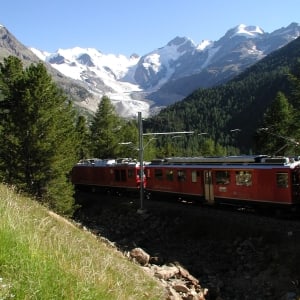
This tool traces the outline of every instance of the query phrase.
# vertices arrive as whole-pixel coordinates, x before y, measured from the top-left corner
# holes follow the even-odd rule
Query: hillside
[[[0,210],[1,214],[0,227],[0,299],[47,299],[51,300],[72,299],[76,300],[97,299],[164,299],[161,286],[136,265],[127,259],[110,244],[97,238],[89,232],[81,229],[75,224],[53,213],[29,198],[21,196],[4,185],[0,185]]]
[[[33,63],[35,64],[42,61],[34,53],[19,41],[17,39],[10,31],[3,26],[0,25],[0,62],[2,62],[5,57],[11,56],[15,56],[22,60],[25,67],[27,67]],[[73,101],[79,106],[81,111],[87,111],[84,109],[82,109],[80,105],[81,101],[88,99],[93,99],[93,95],[83,86],[82,82],[74,80],[64,75],[59,71],[54,68],[49,64],[45,63],[48,72],[61,89],[63,89],[66,94]]]
[[[254,148],[254,138],[256,130],[261,126],[263,116],[270,104],[274,99],[278,91],[284,92],[289,99],[291,92],[287,75],[290,71],[295,68],[300,57],[300,37],[294,41],[269,55],[227,83],[216,87],[205,89],[199,89],[183,100],[162,110],[158,115],[153,117],[145,122],[145,130],[156,132],[165,131],[192,130],[200,132],[207,132],[209,136],[216,141],[224,145],[228,145],[234,143],[247,153]],[[230,130],[238,128],[240,131],[233,136]]]

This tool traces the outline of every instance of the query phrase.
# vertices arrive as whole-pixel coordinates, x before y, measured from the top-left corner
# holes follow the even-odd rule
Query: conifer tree
[[[53,82],[45,67],[42,63],[35,65],[31,64],[28,68],[24,69],[21,61],[15,57],[7,57],[0,66],[0,89],[2,93],[2,98],[0,102],[0,122],[1,126],[0,139],[0,175],[5,182],[13,184],[41,200],[60,213],[71,214],[73,209],[73,188],[67,176],[76,160],[75,117],[74,110],[63,93]]]
[[[278,154],[282,155],[288,153],[290,148],[294,149],[294,145],[292,142],[289,148],[289,141],[292,141],[293,137],[292,132],[290,132],[290,128],[293,118],[293,109],[285,95],[281,92],[278,92],[273,102],[267,111],[264,117],[263,126],[262,130],[260,130],[259,135],[258,142],[259,148],[263,154]]]
[[[91,125],[91,152],[94,157],[101,158],[115,158],[119,151],[120,147],[119,143],[122,142],[119,132],[121,130],[122,126],[120,117],[116,114],[115,109],[110,100],[107,96],[103,96],[93,119]]]
[[[14,133],[17,129],[13,122],[14,114],[14,109],[16,105],[14,99],[19,99],[19,90],[18,85],[20,85],[23,74],[23,67],[21,61],[13,57],[9,57],[4,60],[5,65],[0,65],[0,90],[1,92],[0,107],[0,173],[9,183],[18,171],[18,165],[15,164],[15,159],[20,151],[18,149],[20,142],[18,138]]]
[[[291,90],[290,101],[294,108],[293,113],[293,122],[292,122],[290,130],[298,141],[300,141],[300,109],[299,111],[300,105],[300,60],[299,58],[298,62],[291,71],[288,76],[290,85],[291,85]]]
[[[76,150],[78,160],[89,157],[89,132],[88,127],[86,122],[86,118],[83,116],[79,116],[76,123],[76,132],[78,139],[78,147]]]
[[[117,154],[120,157],[124,157],[137,159],[138,157],[138,135],[139,137],[137,121],[133,120],[126,121],[124,120],[120,120],[122,121],[120,130],[118,135],[121,143],[127,143],[119,147],[119,150]]]

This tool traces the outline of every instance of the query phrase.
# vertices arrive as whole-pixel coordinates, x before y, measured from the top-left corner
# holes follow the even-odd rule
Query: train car
[[[270,205],[280,207],[290,207],[297,208],[300,204],[300,162],[298,158],[276,157],[270,157],[263,155],[256,156],[238,156],[216,157],[204,157],[184,158],[176,157],[159,160],[153,160],[146,168],[147,187],[146,188],[147,196],[162,199],[169,197],[180,199],[190,199],[209,204],[231,204],[243,206],[262,206]]]
[[[130,193],[137,193],[139,190],[141,181],[140,178],[140,166],[136,161],[128,159],[105,159],[105,160],[95,158],[91,159],[85,159],[78,162],[72,169],[71,176],[71,180],[77,189],[85,189],[102,192],[119,194]],[[146,179],[144,176],[144,186]]]

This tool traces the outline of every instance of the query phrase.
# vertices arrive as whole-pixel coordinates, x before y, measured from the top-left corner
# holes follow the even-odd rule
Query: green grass
[[[110,299],[114,300],[137,299],[164,299],[163,290],[155,280],[147,275],[140,267],[129,261],[113,247],[101,241],[89,232],[82,230],[67,220],[49,211],[35,201],[17,194],[10,188],[0,184],[0,300],[5,299],[60,299],[85,299]]]

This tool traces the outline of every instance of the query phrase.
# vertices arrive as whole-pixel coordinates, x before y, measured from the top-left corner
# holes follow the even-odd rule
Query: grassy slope
[[[126,259],[114,248],[100,241],[91,234],[78,228],[66,220],[54,214],[32,200],[17,194],[12,190],[0,184],[0,299],[77,299],[114,299],[163,299],[162,290],[157,283],[137,266]]]

